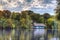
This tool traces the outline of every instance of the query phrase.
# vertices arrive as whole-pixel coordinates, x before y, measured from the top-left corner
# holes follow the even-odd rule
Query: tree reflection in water
[[[20,31],[14,29],[12,30],[7,31],[7,30],[0,30],[0,40],[18,40],[18,36],[19,36],[19,40],[32,40],[33,37],[35,36],[33,35],[33,31],[28,29],[20,30]],[[56,38],[56,37],[54,38],[54,37],[52,37],[49,39],[48,40],[59,40],[59,38],[58,37]],[[18,33],[20,32],[20,34],[18,35]],[[41,40],[43,39],[41,38]],[[44,38],[44,37],[43,38]],[[36,39],[36,38],[35,38]],[[44,39],[43,40],[44,40]]]
[[[49,40],[59,40],[59,38],[58,38],[54,37],[56,38],[52,38]]]

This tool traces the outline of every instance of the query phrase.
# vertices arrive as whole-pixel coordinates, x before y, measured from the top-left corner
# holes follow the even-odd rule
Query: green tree
[[[57,0],[57,6],[55,10],[56,10],[56,18],[59,22],[60,20],[60,0]]]
[[[53,25],[54,18],[49,18],[47,21],[49,25]]]
[[[21,17],[20,13],[14,12],[13,12],[11,16],[12,19],[20,21],[18,20],[20,20],[20,15]]]
[[[31,28],[31,20],[30,16],[29,16],[27,11],[22,11],[21,14],[21,20],[20,18],[21,27],[26,28]]]
[[[33,21],[35,22],[39,22],[40,16],[40,14],[32,13],[30,16]]]
[[[47,19],[51,18],[50,17],[50,14],[49,13],[45,13],[43,14],[44,20],[45,25],[47,23]]]
[[[0,26],[4,27],[2,28],[8,27],[12,27],[12,20],[11,19],[1,18],[0,19]]]
[[[40,17],[38,21],[38,23],[44,23],[44,18],[42,17]]]
[[[47,22],[47,28],[51,30],[54,28],[54,17],[52,17],[48,19]]]

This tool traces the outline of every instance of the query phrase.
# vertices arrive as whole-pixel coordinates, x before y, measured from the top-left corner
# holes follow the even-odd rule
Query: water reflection
[[[44,29],[36,29],[36,30],[34,29],[34,30],[33,29],[30,30],[30,29],[24,29],[24,30],[20,30],[20,29],[11,29],[11,30],[0,30],[0,40],[47,40],[48,39],[48,40],[59,40],[58,36],[57,37],[52,36],[52,34],[49,34],[47,35],[47,31],[44,30]],[[42,38],[41,35],[43,35]],[[46,34],[44,34],[45,32]],[[34,34],[36,35],[34,36]],[[43,34],[44,34],[44,35]]]
[[[50,40],[59,40],[59,38],[53,37],[55,38],[51,38]]]
[[[44,29],[35,29],[34,33],[35,37],[37,35],[41,35],[39,36],[46,34],[46,30]]]

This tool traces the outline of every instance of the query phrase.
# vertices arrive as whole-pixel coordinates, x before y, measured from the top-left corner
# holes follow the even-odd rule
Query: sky
[[[48,13],[52,15],[54,15],[55,11],[53,10],[55,9],[57,4],[55,3],[57,3],[56,0],[0,0],[0,10],[8,10],[12,11],[19,12],[26,10],[31,10],[37,13],[44,14],[44,13]]]

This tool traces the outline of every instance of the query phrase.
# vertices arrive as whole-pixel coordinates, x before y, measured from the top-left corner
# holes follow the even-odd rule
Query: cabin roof
[[[34,26],[47,26],[45,24],[41,23],[34,23]]]

